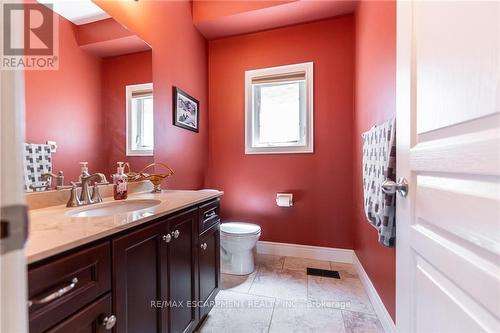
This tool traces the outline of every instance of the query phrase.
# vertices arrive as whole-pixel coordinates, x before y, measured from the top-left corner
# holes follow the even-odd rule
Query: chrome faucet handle
[[[71,186],[70,197],[67,203],[66,207],[77,207],[82,205],[81,201],[80,200],[78,197],[77,188],[78,188],[76,183],[75,182],[71,182],[72,185]]]
[[[99,203],[103,201],[102,197],[100,195],[99,190],[99,186],[103,185],[107,185],[110,184],[106,181],[107,182],[95,182],[93,186],[92,196],[91,199],[92,203]]]
[[[50,172],[42,174],[41,176],[42,180],[47,182],[47,186],[48,185],[49,179],[55,179],[57,182],[56,189],[59,187],[63,187],[64,185],[64,174],[62,170],[61,169],[58,173],[58,175],[54,175],[56,174]]]
[[[98,183],[94,183],[92,193],[91,202],[94,203],[99,203],[103,201],[101,196],[100,195],[99,190]]]
[[[58,177],[58,176],[50,172],[46,172],[48,173],[43,173],[41,176],[42,180],[44,181],[48,181],[49,178],[54,178]]]

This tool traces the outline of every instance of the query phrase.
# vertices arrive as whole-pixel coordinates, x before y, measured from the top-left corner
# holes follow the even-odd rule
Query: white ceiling
[[[48,5],[53,4],[52,9],[58,14],[77,25],[80,25],[97,21],[111,17],[108,14],[90,0],[36,0],[41,3]]]

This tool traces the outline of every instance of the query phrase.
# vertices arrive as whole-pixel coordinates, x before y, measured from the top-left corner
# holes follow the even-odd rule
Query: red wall
[[[209,102],[210,116],[208,186],[226,191],[222,201],[222,215],[227,220],[254,221],[263,227],[261,240],[352,249],[352,151],[354,24],[352,15],[323,21],[217,40],[209,42]],[[314,61],[314,104],[315,154],[249,155],[244,155],[244,70],[305,62]],[[294,192],[295,202],[294,208],[278,208],[275,202],[276,192]]]
[[[100,59],[80,49],[75,38],[76,26],[59,16],[59,36],[60,40],[59,59],[59,70],[53,71],[25,71],[26,99],[26,141],[30,143],[44,143],[48,140],[56,141],[59,149],[53,155],[53,166],[55,171],[64,170],[67,183],[71,180],[77,180],[80,172],[79,161],[88,161],[91,172],[105,169],[105,162],[102,156],[101,141],[102,137],[101,92]]]
[[[197,189],[203,187],[208,155],[208,115],[207,92],[207,42],[193,25],[191,14],[191,1],[115,1],[93,0],[102,8],[118,21],[145,40],[153,49],[152,55],[153,71],[155,127],[155,152],[154,161],[163,162],[171,166],[177,174],[167,181],[164,187],[175,189]],[[198,134],[172,125],[172,86],[178,86],[200,101],[200,130]]]
[[[361,134],[375,124],[380,123],[395,115],[396,71],[396,2],[370,1],[362,1],[358,5],[355,15],[356,21],[355,100],[354,127],[354,176],[353,180],[354,188],[354,248],[358,257],[392,317],[395,318],[395,249],[382,247],[378,242],[376,230],[366,222],[363,206],[362,177],[362,147]]]
[[[137,172],[147,165],[153,162],[153,156],[126,157],[126,150],[126,85],[146,83],[152,82],[152,55],[151,51],[137,53],[109,58],[104,58],[102,64],[102,102],[103,118],[105,129],[105,139],[103,142],[105,154],[102,157],[107,160],[105,172],[109,175],[116,172],[116,161],[125,161],[129,162],[132,170]]]

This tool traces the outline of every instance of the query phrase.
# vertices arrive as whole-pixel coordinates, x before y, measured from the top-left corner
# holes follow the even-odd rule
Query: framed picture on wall
[[[174,125],[191,131],[198,132],[199,130],[199,101],[188,94],[179,88],[173,86],[173,108],[174,112],[173,123]]]

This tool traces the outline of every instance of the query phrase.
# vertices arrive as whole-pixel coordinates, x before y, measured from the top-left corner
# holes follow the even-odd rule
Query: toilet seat
[[[260,226],[255,224],[250,223],[234,222],[230,222],[226,223],[221,223],[220,228],[221,233],[231,236],[236,237],[255,236],[260,234],[261,230]]]

